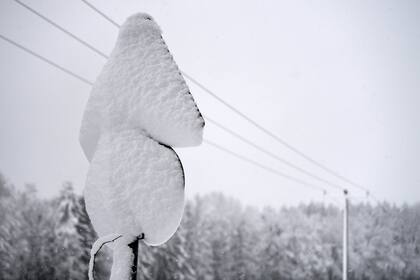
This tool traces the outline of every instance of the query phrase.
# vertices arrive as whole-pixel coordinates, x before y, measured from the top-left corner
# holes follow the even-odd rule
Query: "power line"
[[[307,182],[281,172],[277,170],[259,163],[259,162],[253,160],[237,153],[232,151],[229,149],[219,145],[209,140],[205,139],[204,138],[203,142],[211,146],[231,155],[241,160],[252,164],[258,167],[276,175],[285,178],[289,180],[305,186],[308,187],[322,191],[325,194],[326,190],[318,186],[311,184]]]
[[[108,56],[104,53],[90,44],[83,40],[79,37],[75,35],[71,32],[59,25],[55,22],[43,15],[38,11],[19,0],[13,0],[24,8],[36,15],[45,21],[53,26],[66,34],[88,48],[104,58],[108,58]]]
[[[212,91],[186,73],[182,72],[185,77],[186,77],[204,91],[224,105],[231,110],[246,120],[261,131],[268,135],[287,148],[292,151],[304,158],[313,164],[319,167],[325,171],[333,175],[338,178],[339,178],[356,187],[365,191],[369,191],[369,190],[355,183],[334,171],[328,168],[322,164],[316,161],[282,139],[250,118],[245,114],[238,110],[238,109],[221,98]]]
[[[325,183],[333,187],[338,189],[343,190],[344,188],[328,181],[301,168],[271,153],[266,150],[259,147],[230,130],[217,123],[213,122],[214,124],[227,131],[232,135],[251,145],[262,152],[269,155],[279,161],[317,180]],[[63,32],[83,45],[87,47],[105,59],[110,57],[92,45],[88,43],[61,26],[56,23],[31,7],[25,4],[19,0],[13,0],[45,21]],[[182,72],[184,76],[197,85],[212,96],[243,117],[249,121],[247,116],[239,111],[235,108],[220,98],[208,89],[185,72]],[[85,0],[81,0],[96,12],[102,16],[114,25],[119,28],[120,26],[94,6],[89,2]],[[254,125],[259,125],[255,123]]]
[[[236,153],[213,142],[208,140],[204,140],[204,142],[222,151],[261,168],[267,171],[287,179],[308,187],[315,189],[320,190],[325,193],[326,190],[318,186],[311,184],[299,179],[281,172],[272,168],[266,166],[244,156]],[[35,52],[4,36],[0,33],[0,38],[13,45],[38,58],[52,66],[91,86],[94,84],[86,79],[55,63],[41,55],[36,53]]]
[[[228,108],[243,118],[254,126],[258,129],[266,134],[287,148],[318,167],[330,174],[346,182],[351,185],[364,191],[369,194],[369,189],[361,185],[356,183],[349,179],[345,177],[309,156],[284,140],[252,119],[235,107],[220,97],[201,83],[199,82],[190,75],[183,71],[181,72],[184,76],[193,83]],[[102,12],[92,4],[86,0],[80,0],[83,2],[100,15],[110,22],[119,29],[120,25],[118,24],[109,17]]]
[[[217,122],[207,117],[205,118],[220,128],[226,131],[235,137],[252,146],[258,150],[264,153],[288,166],[305,174],[334,188],[342,190],[343,188],[333,183],[307,171],[299,167],[276,155],[257,145],[248,140],[224,126]],[[13,0],[29,11],[38,16],[45,21],[66,34],[102,57],[106,59],[110,57],[92,45],[83,40],[69,31],[52,20],[41,14],[40,12],[18,0]],[[94,6],[87,1],[81,0],[90,6],[93,10]],[[99,10],[95,9],[99,14],[104,15]],[[183,74],[189,77],[186,73]],[[112,21],[107,17],[108,20]]]
[[[27,53],[32,55],[37,58],[54,67],[66,73],[83,82],[91,86],[94,84],[90,81],[61,66],[41,55],[36,53],[20,44],[5,36],[1,34],[0,33],[0,38],[14,46],[26,52]]]
[[[116,27],[119,28],[120,28],[120,25],[114,21],[109,17],[98,9],[92,4],[89,1],[85,0],[80,0],[83,2],[93,10],[97,13],[99,14],[112,24]]]
[[[279,161],[311,177],[327,184],[330,186],[343,190],[344,188],[336,184],[330,182],[297,166],[260,147],[229,129],[214,121],[209,119],[213,123],[226,131],[262,152],[269,155]],[[98,49],[72,33],[52,20],[43,15],[38,11],[19,0],[13,0],[17,3],[67,35],[106,59],[110,57]],[[186,73],[182,72],[184,76],[220,102],[256,126],[261,130],[273,137],[277,137],[277,136],[264,128],[231,105],[219,97],[213,92]],[[17,43],[3,36],[1,37],[3,39],[29,53],[69,74],[86,83],[92,85],[93,83],[86,79],[63,67],[58,65],[44,57],[37,54]],[[121,26],[103,13],[87,0],[80,0],[83,2],[96,12],[102,16],[116,27],[118,28]],[[369,197],[370,191],[362,186],[357,184],[338,174],[332,174],[350,184],[364,190]],[[299,152],[294,150],[292,146],[284,142],[287,147],[290,146],[291,150]],[[372,194],[370,196],[379,204],[379,202]],[[330,173],[335,171],[330,170]]]
[[[306,175],[324,183],[334,188],[336,188],[340,190],[344,190],[344,188],[340,186],[322,178],[296,165],[288,161],[269,151],[249,140],[237,133],[216,121],[212,119],[207,116],[204,116],[206,120],[223,130],[235,137],[239,139],[243,142],[253,147],[259,151],[284,164]]]

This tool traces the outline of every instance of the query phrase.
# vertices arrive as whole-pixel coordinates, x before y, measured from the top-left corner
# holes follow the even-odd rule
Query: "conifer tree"
[[[195,279],[195,273],[188,261],[189,257],[187,252],[185,249],[186,245],[185,230],[181,227],[171,238],[168,242],[158,248],[154,248],[154,252],[155,266],[161,268],[166,268],[164,269],[155,270],[155,279],[158,280],[174,279],[179,280],[191,280]]]
[[[58,247],[56,253],[56,257],[60,259],[60,264],[58,265],[57,278],[68,280],[78,279],[82,279],[86,276],[84,266],[79,261],[79,257],[83,254],[83,250],[79,242],[79,238],[76,226],[78,223],[78,201],[73,189],[71,182],[65,182],[61,190],[57,203],[57,207],[55,219],[55,233],[58,239]]]

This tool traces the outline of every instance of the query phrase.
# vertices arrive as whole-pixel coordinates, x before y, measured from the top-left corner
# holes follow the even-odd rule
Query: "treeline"
[[[187,202],[181,226],[169,242],[159,247],[139,246],[139,279],[155,280],[178,279],[182,280],[265,279],[341,279],[341,255],[342,218],[340,210],[335,206],[316,203],[278,209],[266,208],[261,210],[242,206],[240,202],[219,194],[210,194]],[[18,191],[0,175],[0,279],[8,280],[27,279],[87,279],[87,271],[91,245],[97,238],[86,213],[82,197],[74,193],[71,183],[65,183],[57,197],[50,199],[37,198],[35,186],[29,185]],[[381,207],[364,204],[352,205],[350,211],[350,279],[420,279],[420,205],[396,207],[384,203]],[[113,257],[110,250],[105,248],[95,263],[95,279],[108,279]]]

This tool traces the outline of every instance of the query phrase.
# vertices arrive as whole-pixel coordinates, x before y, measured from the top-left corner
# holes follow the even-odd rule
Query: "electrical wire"
[[[98,9],[92,4],[89,1],[85,0],[80,0],[83,2],[93,10],[97,13],[99,14],[108,21],[115,26],[115,27],[120,28],[120,25],[118,24],[109,17],[104,13],[102,12]]]
[[[289,180],[313,189],[316,189],[326,193],[326,190],[320,187],[286,174],[272,168],[264,165],[258,162],[239,154],[232,151],[224,147],[209,140],[204,140],[205,143],[240,159],[247,162],[259,167],[267,171]],[[28,53],[38,58],[52,66],[91,86],[94,84],[90,81],[61,66],[45,57],[37,53],[7,37],[1,34],[0,33],[0,38],[16,47],[23,50]]]
[[[19,0],[13,0],[17,3],[26,9],[39,17],[56,28],[63,32],[67,35],[74,39],[99,55],[105,58],[109,57],[108,56],[96,48],[89,44],[87,42],[76,36],[72,33],[66,29],[56,23],[50,19],[43,15],[38,11]]]
[[[236,138],[240,139],[243,142],[253,147],[259,151],[284,164],[310,177],[326,184],[332,187],[340,190],[344,190],[344,188],[340,186],[322,178],[284,159],[273,153],[258,145],[237,133],[218,122],[208,117],[209,116],[203,116],[207,121],[213,124]]]
[[[367,188],[359,184],[354,182],[316,160],[287,142],[274,133],[264,127],[254,120],[249,117],[234,106],[227,102],[194,78],[186,72],[182,71],[181,72],[184,76],[193,83],[232,111],[250,123],[255,127],[272,138],[279,143],[300,156],[323,170],[328,173],[363,191],[367,194],[370,192]],[[118,28],[121,26],[115,22],[87,0],[80,0],[83,2],[100,15],[110,22],[116,27]]]
[[[78,75],[70,70],[59,65],[45,57],[29,49],[9,38],[1,34],[0,33],[0,38],[14,46],[26,52],[27,53],[32,55],[37,58],[54,67],[64,72],[81,81],[91,86],[94,84],[90,81]]]
[[[322,178],[308,171],[303,169],[284,159],[255,144],[224,126],[216,121],[209,118],[210,117],[205,117],[207,120],[237,138],[260,151],[268,155],[278,161],[306,175],[311,177],[332,187],[341,190],[345,190],[342,187],[329,181]],[[36,15],[59,30],[63,32],[80,43],[96,53],[105,59],[109,58],[109,56],[66,29],[47,17],[42,14],[38,11],[19,0],[13,0],[24,8]],[[87,1],[83,0],[92,10],[95,7]],[[105,15],[98,10],[99,9],[94,9],[95,11],[102,15]],[[108,17],[105,18],[111,21],[109,22],[115,23]],[[185,73],[184,75],[189,76]]]
[[[365,191],[367,196],[371,198],[380,204],[379,200],[366,188],[352,181],[323,165],[298,150],[293,146],[289,144],[270,131],[259,124],[250,118],[235,107],[224,100],[185,72],[181,71],[185,77],[203,90],[237,114],[274,139],[291,150],[329,173],[353,186]],[[325,183],[330,186],[341,190],[345,190],[344,188],[320,177],[289,162],[261,147],[253,143],[244,137],[227,128],[213,120],[206,117],[206,119],[227,132],[246,143],[252,146],[258,150],[283,163],[317,180]],[[52,20],[43,15],[38,11],[19,0],[13,0],[17,3],[61,31],[107,60],[109,56],[58,24]],[[92,82],[57,64],[46,58],[38,54],[2,35],[2,39],[31,54],[51,65],[84,82],[92,86]],[[80,0],[116,27],[120,29],[120,25],[113,20],[87,0]]]
[[[92,45],[88,43],[82,39],[66,29],[47,17],[42,14],[38,11],[19,0],[13,0],[17,3],[32,13],[39,17],[46,22],[50,24],[67,35],[74,39],[83,45],[96,53],[102,57],[106,59],[108,58],[108,55],[107,55]]]
[[[370,191],[366,188],[353,182],[345,177],[332,170],[320,163],[316,161],[282,139],[275,134],[270,131],[262,126],[232,105],[227,102],[221,98],[212,91],[186,73],[182,72],[185,77],[211,96],[217,100],[228,108],[260,130],[287,148],[305,159],[315,165],[319,167],[328,173],[364,191],[368,192]],[[343,190],[345,188],[339,187]]]

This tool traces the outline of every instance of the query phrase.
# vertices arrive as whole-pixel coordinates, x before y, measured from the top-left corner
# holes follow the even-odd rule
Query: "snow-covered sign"
[[[180,72],[161,35],[161,30],[152,18],[146,14],[135,14],[127,19],[121,27],[115,48],[94,85],[85,110],[80,131],[80,143],[90,164],[85,187],[85,198],[87,210],[93,225],[99,236],[103,238],[117,234],[129,238],[144,234],[144,241],[150,245],[159,245],[167,241],[175,232],[179,225],[182,216],[184,204],[184,175],[182,165],[177,155],[171,147],[181,147],[199,145],[202,141],[204,121]]]

